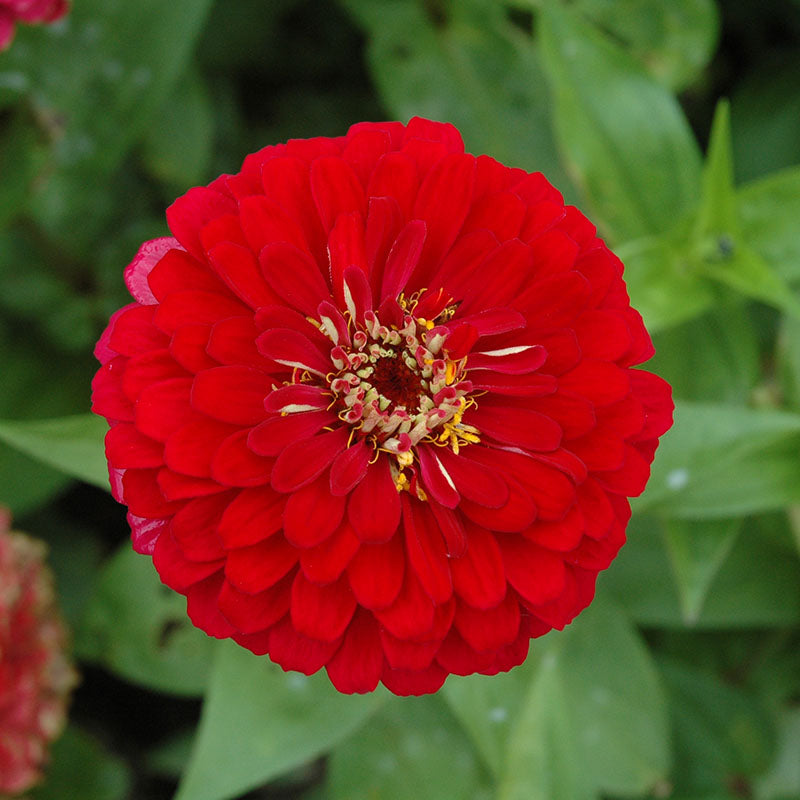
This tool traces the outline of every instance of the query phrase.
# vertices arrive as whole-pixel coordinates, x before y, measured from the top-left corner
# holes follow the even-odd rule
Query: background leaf
[[[319,755],[352,733],[380,706],[384,696],[379,692],[364,696],[348,696],[337,693],[324,675],[318,674],[309,678],[297,673],[287,674],[264,657],[258,657],[232,642],[223,642],[217,649],[196,743],[187,769],[182,778],[176,800],[224,800],[235,797]]]

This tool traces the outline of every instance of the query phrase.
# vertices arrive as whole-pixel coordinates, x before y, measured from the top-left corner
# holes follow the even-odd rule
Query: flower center
[[[386,314],[395,321],[384,325],[374,310],[365,311],[361,324],[338,314],[320,318],[320,328],[334,344],[331,353],[332,370],[326,377],[339,419],[353,427],[355,434],[376,449],[395,455],[399,471],[411,465],[414,457],[412,448],[424,440],[451,448],[457,453],[459,446],[479,441],[478,430],[461,422],[464,412],[474,401],[469,398],[473,383],[465,379],[465,362],[450,359],[446,345],[449,329],[435,320],[446,322],[453,311],[446,308],[440,310],[433,321],[415,315],[417,302],[407,302],[401,297],[399,303]]]

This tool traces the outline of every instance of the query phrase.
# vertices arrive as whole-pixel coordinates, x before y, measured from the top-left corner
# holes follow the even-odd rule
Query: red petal
[[[570,440],[583,435],[592,430],[596,424],[596,418],[594,408],[590,402],[582,397],[565,391],[559,391],[558,393],[547,396],[532,399],[529,404],[531,408],[551,418],[562,428],[565,440]]]
[[[425,176],[416,199],[413,216],[427,223],[427,238],[418,271],[430,269],[432,265],[438,264],[454,242],[468,213],[472,200],[475,172],[475,157],[464,154],[451,154],[437,162]]]
[[[401,696],[417,696],[435,693],[444,684],[448,674],[437,664],[433,664],[425,670],[406,670],[392,669],[385,663],[381,676],[381,681],[393,694]]]
[[[347,143],[341,155],[354,169],[362,183],[366,183],[380,157],[390,149],[391,141],[388,133],[375,127],[364,128],[354,132],[351,128],[347,136]]]
[[[247,487],[268,483],[271,473],[273,461],[255,454],[248,446],[247,442],[251,430],[245,429],[231,435],[223,442],[213,458],[211,465],[212,478],[223,485]]]
[[[398,596],[389,608],[375,611],[375,615],[379,622],[383,626],[393,635],[401,639],[406,639],[423,636],[431,630],[434,622],[434,604],[424,591],[414,571],[409,568],[406,571],[402,587]]]
[[[224,578],[221,573],[217,573],[208,578],[187,588],[187,613],[194,625],[204,631],[210,636],[217,638],[228,638],[236,631],[218,610],[218,598]]]
[[[365,477],[373,451],[362,439],[338,455],[331,465],[330,484],[332,494],[340,496],[347,495]]]
[[[629,371],[619,368],[616,364],[586,359],[571,371],[561,376],[559,383],[561,388],[590,399],[594,404],[599,406],[608,405],[622,399],[630,392]]]
[[[359,604],[370,609],[383,609],[392,604],[397,597],[402,587],[405,569],[405,560],[402,540],[400,536],[395,536],[384,544],[362,544],[348,566],[348,580]]]
[[[293,492],[315,480],[347,446],[349,430],[343,427],[330,432],[316,435],[308,439],[295,442],[283,449],[274,465],[271,480],[273,488],[284,493]]]
[[[274,416],[261,423],[250,431],[247,444],[254,452],[262,456],[277,456],[285,448],[292,443],[310,438],[316,434],[324,427],[336,421],[336,415],[332,412],[322,410],[287,414],[283,416]]]
[[[470,379],[474,389],[481,389],[496,394],[517,397],[536,397],[553,394],[558,387],[557,381],[552,375],[533,374],[518,376],[491,372],[487,370],[480,370],[471,374]]]
[[[272,381],[268,375],[254,368],[241,366],[223,366],[204,371],[195,376],[191,392],[191,402],[194,409],[220,421],[238,425],[253,426],[265,419],[264,399],[271,389]]]
[[[344,632],[353,616],[357,604],[346,580],[321,586],[308,581],[300,569],[296,574],[291,591],[291,619],[296,630],[301,634],[320,641],[332,641],[338,639]]]
[[[284,534],[289,542],[297,547],[303,548],[312,547],[319,544],[329,537],[339,526],[343,519],[346,502],[344,498],[331,495],[329,489],[329,477],[324,473],[315,481],[290,495],[285,507],[283,524]]]
[[[176,591],[185,594],[189,587],[221,571],[224,561],[201,562],[193,562],[187,561],[171,533],[167,530],[160,534],[155,543],[153,553],[153,563],[162,582]]]
[[[124,496],[122,501],[127,505],[131,513],[136,516],[151,519],[161,519],[175,514],[181,507],[180,503],[167,501],[160,489],[156,477],[156,470],[146,469],[127,469],[122,476],[122,481]]]
[[[133,356],[145,352],[166,347],[169,341],[168,337],[152,323],[156,309],[151,306],[144,306],[132,305],[123,309],[114,316],[108,343],[111,349],[120,355]]]
[[[487,229],[492,231],[500,241],[505,241],[518,236],[523,221],[525,217],[526,205],[517,195],[509,192],[501,192],[484,196],[473,205],[462,229],[464,233],[479,229]]]
[[[272,627],[269,634],[269,655],[272,661],[279,665],[285,670],[298,671],[307,675],[313,674],[328,662],[333,656],[340,644],[338,640],[331,642],[325,642],[312,639],[297,632],[294,628],[288,615],[283,620]]]
[[[142,354],[131,358],[126,366],[122,381],[123,390],[131,400],[135,401],[142,390],[149,385],[175,378],[183,378],[190,377],[188,373],[174,361],[168,351],[164,349]]]
[[[343,282],[345,269],[350,266],[354,266],[364,273],[368,272],[365,244],[364,220],[360,214],[353,213],[339,215],[328,239],[328,251],[331,282],[334,296],[339,306],[344,304]]]
[[[478,525],[468,523],[466,527],[467,537],[467,548],[462,558],[453,558],[450,562],[455,592],[473,608],[484,609],[493,607],[500,603],[506,594],[506,581],[501,552],[494,535]]]
[[[221,559],[225,556],[221,539],[217,532],[218,523],[227,504],[231,498],[231,493],[224,494],[190,500],[176,513],[171,522],[171,531],[181,549],[187,558],[194,561],[209,561]]]
[[[211,480],[183,475],[164,467],[158,471],[157,480],[160,490],[167,500],[182,500],[214,494],[225,491],[225,487]]]
[[[151,385],[143,389],[136,403],[135,410],[136,427],[144,434],[158,441],[165,442],[172,433],[196,417],[189,400],[192,383],[192,378],[176,378]]]
[[[381,457],[370,466],[364,478],[351,493],[348,505],[348,516],[353,527],[360,540],[367,543],[376,543],[388,541],[394,534],[400,521],[401,511],[400,499],[392,477],[388,458]]]
[[[200,229],[211,220],[226,213],[236,212],[236,203],[229,197],[206,187],[194,187],[174,202],[166,211],[167,221],[171,231],[189,253],[202,260],[205,254],[199,236]]]
[[[313,198],[324,228],[329,231],[341,213],[358,212],[364,217],[366,211],[366,201],[364,190],[353,169],[342,158],[330,157],[322,157],[313,161],[310,168],[310,181]]]
[[[228,554],[225,569],[226,578],[238,589],[250,594],[256,594],[270,588],[282,578],[296,565],[300,552],[290,545],[283,536],[276,535],[254,545],[231,550]]]
[[[375,689],[379,680],[384,660],[377,624],[370,613],[358,609],[347,629],[342,643],[335,655],[326,665],[326,670],[331,681],[338,691],[349,694],[370,692]]]
[[[519,312],[508,307],[495,307],[475,314],[463,316],[457,315],[452,324],[461,323],[469,324],[477,330],[479,337],[497,335],[524,328],[526,324],[524,316]]]
[[[418,193],[419,181],[416,165],[412,159],[400,152],[391,152],[380,158],[370,178],[366,194],[371,198],[378,198],[389,197],[395,200],[404,219],[410,219],[414,202]]]
[[[285,495],[275,492],[270,486],[241,490],[225,509],[218,525],[218,533],[225,547],[229,549],[240,548],[256,544],[271,536],[282,528],[284,508],[286,501]]]
[[[613,361],[619,358],[629,350],[631,343],[631,336],[627,324],[620,314],[611,311],[595,310],[589,310],[579,317],[574,326],[584,357],[608,361]]]
[[[489,609],[475,610],[463,602],[458,604],[454,620],[455,627],[467,643],[477,651],[491,651],[508,644],[516,638],[520,624],[520,615],[519,602],[510,591],[501,603]]]
[[[645,426],[637,438],[645,439],[660,436],[668,430],[672,424],[674,406],[671,388],[668,383],[659,377],[649,372],[642,370],[630,370],[628,374],[630,381],[632,392],[642,403],[645,409]]]
[[[438,455],[460,495],[488,508],[500,508],[506,503],[509,493],[508,486],[498,472],[475,462],[469,456],[469,449],[457,455],[447,448],[440,448]]]
[[[239,204],[239,217],[242,229],[252,252],[259,253],[267,245],[277,241],[285,241],[304,251],[308,247],[305,236],[299,224],[281,206],[262,195],[253,195],[240,199]]]
[[[267,397],[264,403],[265,408],[268,412],[292,414],[326,408],[330,403],[330,397],[321,388],[302,384],[294,384],[281,387],[272,391]]]
[[[455,508],[461,499],[453,480],[439,458],[434,447],[426,445],[421,445],[416,448],[420,464],[420,471],[425,488],[439,503],[449,508]]]
[[[590,285],[584,277],[576,272],[568,272],[554,275],[532,283],[514,302],[514,306],[523,311],[531,324],[537,328],[546,330],[570,325],[587,305],[590,292]]]
[[[274,363],[262,355],[256,347],[256,340],[260,332],[255,325],[251,314],[250,316],[229,317],[214,324],[210,332],[206,347],[208,355],[221,364],[233,366],[249,366],[266,371],[273,371],[275,367]]]
[[[470,353],[467,362],[467,369],[487,369],[508,374],[524,374],[533,372],[543,365],[547,357],[547,351],[542,346],[522,346],[514,348],[504,348],[491,351]]]
[[[452,594],[452,583],[447,554],[438,524],[435,518],[427,507],[423,508],[420,501],[412,501],[404,494],[403,500],[404,514],[403,512],[406,549],[409,563],[419,579],[424,590],[437,605],[446,602]]]
[[[530,495],[519,482],[509,477],[505,477],[509,490],[508,499],[504,505],[497,509],[490,509],[469,500],[465,497],[461,501],[460,508],[472,521],[490,530],[508,532],[521,531],[530,525],[536,517],[537,510]]]
[[[283,617],[289,610],[291,586],[291,580],[284,579],[265,591],[255,594],[250,594],[239,591],[227,580],[223,583],[218,600],[219,610],[228,621],[239,631],[246,634],[264,631]]]
[[[313,316],[317,308],[322,301],[330,298],[330,290],[317,266],[307,252],[301,250],[286,242],[276,242],[266,246],[260,253],[259,258],[264,276],[272,289],[288,304],[305,314]]]
[[[253,309],[278,302],[279,298],[265,281],[259,264],[251,251],[244,246],[229,242],[222,242],[209,251],[208,258],[213,267],[233,292]]]
[[[415,670],[423,670],[430,666],[440,645],[440,641],[435,641],[420,643],[398,639],[383,629],[380,636],[383,650],[388,664],[394,669]]]
[[[448,558],[457,558],[464,554],[466,546],[466,537],[461,514],[443,506],[434,500],[429,500],[430,508],[436,519],[446,546]]]
[[[352,319],[359,322],[363,321],[365,312],[372,310],[373,305],[370,285],[366,275],[358,266],[347,266],[344,272],[343,289],[345,304],[350,313]]]
[[[388,298],[396,299],[399,294],[404,290],[409,279],[417,265],[422,252],[426,237],[426,224],[421,220],[412,220],[401,230],[388,255],[383,274],[380,298],[381,303]]]
[[[157,301],[148,283],[148,276],[158,261],[171,249],[181,249],[178,241],[171,237],[164,237],[151,240],[143,243],[133,260],[124,271],[124,279],[127,287],[132,296],[137,302],[147,305],[155,304]]]
[[[205,262],[204,255],[199,261],[183,250],[171,250],[165,254],[148,275],[148,282],[154,296],[161,301],[174,292],[184,291],[189,288],[203,291],[231,299],[231,294],[219,278]]]
[[[117,469],[135,468],[152,468],[161,466],[163,462],[163,445],[141,434],[132,424],[120,423],[112,427],[105,436],[105,450],[107,459]]]
[[[550,418],[530,409],[496,405],[483,402],[478,407],[470,409],[465,416],[465,421],[477,427],[482,437],[486,436],[507,444],[535,451],[553,451],[559,446],[562,436],[561,428]]]
[[[294,330],[286,328],[277,328],[265,332],[258,337],[257,345],[260,352],[278,363],[293,369],[307,370],[318,375],[323,376],[332,370],[332,363],[311,341],[302,334]]]
[[[555,599],[565,588],[565,570],[563,558],[519,536],[498,537],[507,579],[523,598],[534,605],[545,603]]]
[[[324,541],[317,545],[303,550],[300,557],[301,566],[307,578],[314,583],[323,584],[337,580],[346,568],[359,548],[359,542],[348,522],[343,522],[336,531]]]
[[[180,327],[173,335],[169,343],[169,352],[174,360],[191,373],[196,373],[217,366],[217,362],[209,356],[206,349],[209,342],[210,326],[203,324],[191,324]]]
[[[185,475],[203,478],[211,477],[211,461],[215,452],[225,439],[237,430],[235,426],[198,416],[181,427],[167,439],[164,450],[164,461],[169,468]]]

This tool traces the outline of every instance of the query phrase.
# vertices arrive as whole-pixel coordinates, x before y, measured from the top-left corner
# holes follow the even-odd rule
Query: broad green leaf
[[[782,712],[779,722],[778,741],[772,763],[768,771],[757,779],[755,785],[755,799],[760,800],[776,800],[780,798],[800,797],[800,757],[800,709],[796,708]]]
[[[142,158],[149,172],[167,187],[168,200],[192,186],[207,182],[212,150],[214,129],[214,117],[210,98],[202,77],[196,69],[182,75],[159,113],[161,124],[149,126],[143,144]]]
[[[476,752],[439,697],[431,696],[420,698],[392,698],[362,728],[335,749],[328,763],[328,778],[331,800],[373,800],[378,797],[397,800],[475,800],[482,796],[489,800],[488,788],[481,792],[483,775]]]
[[[773,410],[755,410],[731,406],[680,402],[676,406],[674,426],[662,440],[645,494],[633,502],[636,511],[657,509],[676,517],[698,519],[727,517],[780,508],[787,503],[800,501],[800,460],[796,457],[800,444],[800,415]]]
[[[125,679],[159,691],[191,696],[202,694],[206,686],[215,642],[192,625],[187,616],[185,598],[161,584],[150,558],[137,554],[126,543],[112,558],[103,570],[76,634],[76,650],[81,658],[99,663]]]
[[[712,582],[731,550],[743,522],[742,517],[729,519],[692,521],[679,519],[666,519],[664,526],[667,549],[670,556],[683,617],[687,625],[694,625],[699,617]]]
[[[675,398],[708,402],[723,402],[745,405],[761,378],[761,367],[755,323],[745,303],[740,301],[715,307],[701,317],[657,333],[653,338],[656,354],[647,364],[647,369],[661,376],[671,384]]]
[[[223,642],[217,647],[195,747],[175,800],[226,800],[234,798],[327,751],[356,730],[380,705],[385,696],[380,692],[364,696],[341,695],[333,688],[324,673],[308,677],[297,673],[287,674],[265,657],[259,657],[231,642]]]
[[[508,672],[492,676],[473,675],[468,677],[450,676],[441,691],[451,710],[470,736],[476,747],[496,778],[502,773],[509,736],[518,709],[532,679],[537,651],[534,644],[532,653],[523,665]]]
[[[770,526],[764,517],[746,521],[729,554],[712,581],[699,616],[693,626],[697,629],[740,629],[758,627],[783,627],[797,624],[800,620],[800,563],[783,515],[776,515],[777,525]],[[649,627],[686,628],[686,622],[680,608],[661,521],[653,517],[634,515],[628,529],[628,541],[613,564],[600,578],[601,594],[608,594],[622,602],[638,624]]]
[[[632,305],[641,313],[649,331],[654,332],[671,328],[699,316],[709,310],[715,303],[717,296],[712,287],[695,274],[686,238],[682,232],[670,233],[636,239],[618,246],[615,250],[625,265],[625,278]]]
[[[415,0],[342,0],[344,6],[369,34],[367,54],[370,69],[381,96],[393,115],[404,120],[416,115],[453,122],[462,133],[468,152],[486,153],[512,166],[543,172],[564,191],[567,180],[559,164],[551,129],[548,92],[533,40],[508,23],[501,4],[470,0],[446,5],[443,19],[435,19],[428,4]]]
[[[51,748],[51,760],[46,770],[46,781],[30,793],[32,800],[107,800],[126,800],[133,784],[131,770],[122,759],[110,753],[102,743],[76,726],[71,724]]]
[[[668,4],[657,0],[579,0],[576,7],[602,30],[609,31],[629,49],[631,53],[651,75],[673,91],[681,90],[698,78],[713,54],[719,31],[719,16],[714,0],[672,0]]]
[[[666,776],[670,762],[666,704],[659,677],[646,648],[626,616],[617,607],[597,601],[562,633],[552,634],[537,646],[545,649],[538,672],[523,703],[509,742],[507,771],[499,790],[501,800],[516,798],[593,797],[600,793],[626,796],[644,794]]]
[[[676,775],[685,789],[712,791],[723,785],[728,775],[754,776],[766,768],[774,751],[775,731],[769,715],[757,697],[743,688],[729,685],[714,675],[680,662],[663,659],[660,666],[669,694],[676,758]]]
[[[103,448],[103,440],[107,427],[106,421],[94,415],[87,414],[54,419],[28,421],[0,420],[0,441],[72,477],[85,481],[105,490],[109,489],[108,470]]]
[[[744,241],[774,268],[786,281],[795,282],[800,278],[800,238],[797,231],[797,221],[800,217],[800,167],[793,167],[747,184],[738,191],[738,201]]]
[[[615,242],[661,233],[695,205],[700,189],[700,153],[689,126],[675,98],[649,76],[629,54],[584,22],[570,9],[554,2],[543,5],[539,18],[539,32],[544,64],[555,96],[557,138],[597,217]]]
[[[571,701],[563,680],[563,666],[556,647],[547,652],[541,659],[538,671],[528,691],[522,699],[522,706],[507,750],[506,769],[499,786],[498,800],[549,800],[556,797],[568,797],[577,800],[591,800],[598,795],[583,765],[574,722],[570,714]]]

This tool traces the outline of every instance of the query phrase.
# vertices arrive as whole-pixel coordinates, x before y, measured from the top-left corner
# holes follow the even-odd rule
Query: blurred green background
[[[179,800],[222,800],[235,797],[353,800],[583,800],[629,798],[796,800],[800,797],[800,136],[800,4],[795,0],[187,0],[75,0],[71,16],[48,28],[19,28],[13,45],[0,59],[0,501],[14,511],[17,526],[47,540],[84,678],[39,800],[161,800],[178,791]],[[437,696],[420,699],[338,697],[323,677],[290,676],[228,643],[213,643],[189,626],[181,598],[161,587],[149,561],[130,553],[123,510],[108,497],[100,446],[105,423],[87,416],[93,345],[112,311],[128,301],[121,274],[143,240],[167,233],[163,210],[179,193],[238,168],[247,153],[286,138],[343,134],[353,122],[418,115],[455,122],[469,149],[545,175],[593,219],[626,264],[630,294],[654,334],[658,354],[649,366],[673,383],[678,404],[675,429],[664,439],[647,493],[637,501],[626,548],[600,581],[597,602],[568,629],[534,642],[527,664],[504,677],[451,679]]]

